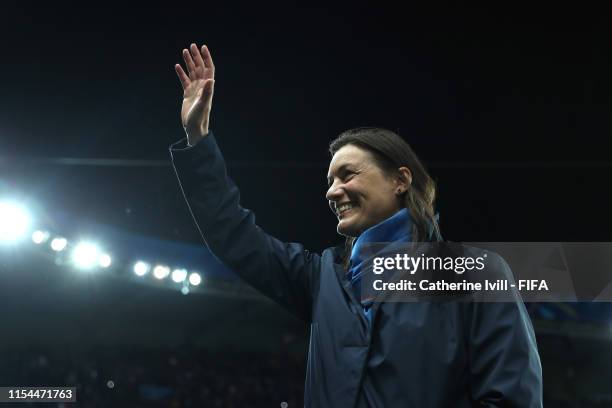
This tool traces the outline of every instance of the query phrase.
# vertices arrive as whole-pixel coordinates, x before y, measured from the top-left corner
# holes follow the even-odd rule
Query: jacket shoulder
[[[327,253],[328,254],[332,257],[334,263],[337,264],[342,264],[344,255],[345,249],[343,245],[337,245],[339,246],[334,246],[326,248],[323,252],[322,254],[324,257]]]

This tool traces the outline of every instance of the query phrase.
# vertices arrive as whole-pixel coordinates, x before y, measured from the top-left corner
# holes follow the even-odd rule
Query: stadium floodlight
[[[0,242],[17,241],[24,237],[29,228],[31,223],[31,219],[26,210],[21,206],[15,203],[7,201],[2,201],[0,204]]]
[[[67,245],[67,241],[65,238],[61,237],[56,237],[51,241],[50,245],[52,249],[53,250],[57,252],[61,251],[65,249]]]
[[[162,265],[158,265],[153,269],[153,273],[154,277],[160,280],[166,278],[170,273],[170,269],[168,266]]]
[[[143,276],[149,272],[150,266],[149,264],[143,261],[139,261],[135,263],[133,268],[134,272],[137,276]]]
[[[98,259],[99,265],[104,268],[108,268],[111,265],[112,261],[111,256],[108,254],[104,253],[100,255]]]
[[[199,286],[202,280],[200,274],[196,272],[192,272],[189,276],[189,283],[194,286]]]
[[[74,249],[72,253],[72,260],[77,267],[81,269],[90,269],[94,267],[98,262],[99,254],[99,250],[95,244],[88,242],[80,242]]]
[[[177,283],[183,282],[186,279],[187,275],[187,271],[184,269],[175,269],[172,273],[172,280]]]
[[[37,230],[32,233],[32,241],[36,244],[41,244],[47,241],[49,237],[49,233],[45,231]]]

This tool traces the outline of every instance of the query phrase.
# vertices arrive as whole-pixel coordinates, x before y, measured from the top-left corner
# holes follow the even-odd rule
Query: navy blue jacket
[[[457,302],[377,303],[373,306],[371,331],[361,306],[354,296],[341,264],[342,247],[330,248],[319,254],[308,251],[300,243],[285,243],[268,234],[256,224],[254,212],[240,206],[240,191],[228,176],[222,155],[212,133],[191,148],[184,138],[170,147],[172,162],[189,208],[199,230],[212,253],[252,286],[310,325],[310,340],[304,396],[306,407],[542,407],[542,373],[533,328],[522,301],[499,303]]]

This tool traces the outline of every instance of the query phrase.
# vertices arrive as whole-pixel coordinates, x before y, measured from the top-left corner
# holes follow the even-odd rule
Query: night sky
[[[335,219],[324,200],[328,142],[343,130],[358,126],[382,126],[401,133],[425,162],[439,186],[438,208],[444,238],[456,241],[611,241],[612,219],[609,214],[610,138],[612,129],[611,16],[602,10],[545,8],[469,9],[438,4],[430,9],[359,3],[323,7],[188,3],[143,6],[103,3],[88,5],[4,4],[0,24],[0,180],[45,208],[51,218],[56,210],[159,238],[200,243],[169,163],[168,145],[184,136],[179,117],[182,93],[172,65],[181,61],[181,50],[192,42],[208,44],[217,69],[211,126],[229,164],[229,172],[241,189],[243,205],[255,211],[259,225],[283,240],[301,242],[316,250],[342,242],[335,232]],[[104,165],[92,159],[113,159]]]

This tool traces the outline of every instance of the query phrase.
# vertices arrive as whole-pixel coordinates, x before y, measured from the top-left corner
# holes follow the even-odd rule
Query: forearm
[[[263,231],[255,222],[255,216],[253,212],[240,206],[240,191],[227,174],[226,167],[213,135],[209,134],[195,146],[181,148],[175,144],[170,151],[174,167],[190,211],[203,238],[213,253],[251,285],[304,319],[308,318],[313,287],[319,266],[318,255],[309,253],[299,244],[281,242]]]

